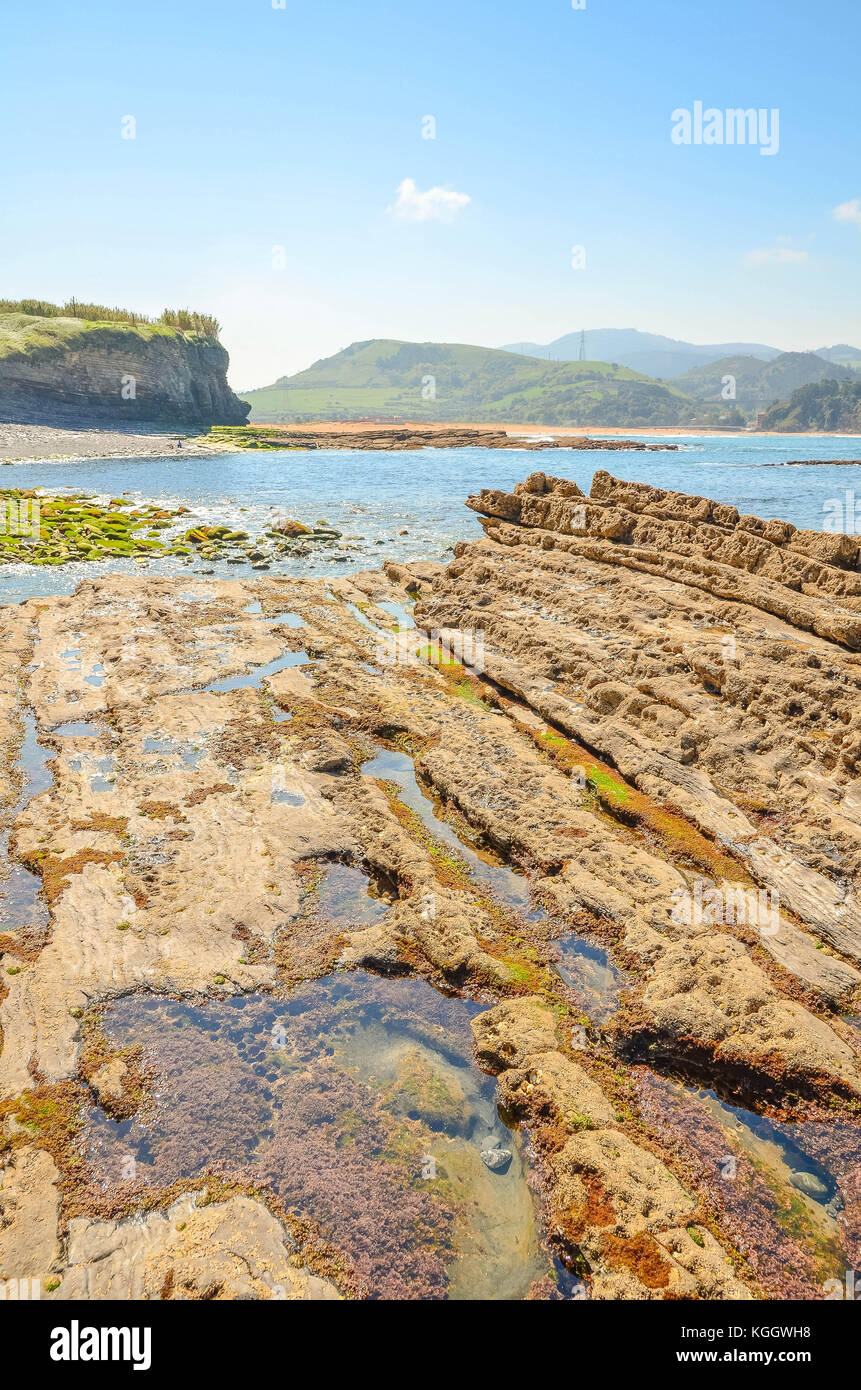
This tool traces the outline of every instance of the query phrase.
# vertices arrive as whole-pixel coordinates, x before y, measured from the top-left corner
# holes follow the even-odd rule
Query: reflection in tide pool
[[[207,693],[227,692],[243,688],[259,688],[263,680],[285,669],[308,663],[310,659],[304,649],[296,652],[290,652],[264,665],[258,665],[245,675],[228,677],[216,680],[203,687],[203,691]]]
[[[531,910],[529,881],[489,855],[481,855],[471,846],[460,839],[450,825],[437,814],[433,801],[422,791],[417,779],[413,759],[407,754],[392,750],[381,749],[377,756],[363,764],[362,773],[369,777],[394,782],[399,788],[401,801],[416,814],[433,836],[456,851],[472,870],[477,880],[486,884],[506,905],[528,914]]]
[[[370,925],[380,920],[391,906],[391,902],[374,895],[372,882],[368,875],[356,867],[337,863],[326,866],[313,890],[316,906],[320,914],[330,920],[356,926]]]
[[[559,973],[565,981],[583,1000],[584,1010],[594,1022],[605,1022],[617,1010],[619,993],[625,986],[626,975],[613,964],[606,950],[577,936],[570,936],[561,938],[556,944],[561,958],[557,966]]]
[[[71,756],[68,760],[69,770],[88,780],[90,789],[94,794],[109,793],[115,791],[116,775],[116,760],[111,753],[100,755],[80,753]]]
[[[469,1022],[481,1006],[441,996],[422,980],[384,980],[358,972],[308,983],[285,1001],[246,996],[198,1007],[186,1003],[131,997],[116,1002],[105,1015],[105,1031],[122,1046],[140,1044],[158,1079],[155,1107],[147,1119],[116,1122],[97,1111],[92,1114],[90,1158],[103,1181],[120,1177],[123,1159],[133,1153],[143,1180],[160,1185],[194,1175],[213,1163],[270,1183],[288,1208],[319,1223],[325,1236],[351,1257],[372,1298],[520,1299],[553,1265],[542,1247],[519,1137],[506,1129],[496,1113],[495,1083],[474,1065]]]

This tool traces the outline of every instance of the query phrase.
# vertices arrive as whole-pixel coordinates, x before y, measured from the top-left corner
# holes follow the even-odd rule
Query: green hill
[[[698,405],[677,389],[616,364],[600,362],[554,362],[471,345],[372,340],[355,344],[293,376],[281,378],[269,387],[241,393],[251,404],[251,419],[263,423],[321,419],[399,418],[413,420],[532,423],[544,425],[667,426],[686,424],[699,416]],[[706,410],[705,416],[716,424],[718,412]]]
[[[812,353],[790,353],[782,354],[767,362],[750,355],[729,356],[685,373],[674,380],[674,386],[692,396],[707,402],[719,402],[722,398],[723,380],[727,375],[735,378],[735,403],[743,411],[750,413],[764,408],[777,401],[786,400],[796,389],[828,379],[852,379],[854,374],[849,367],[834,364]]]
[[[861,349],[845,344],[839,344],[828,348],[816,349],[816,355],[832,363],[853,368],[857,370],[861,369]]]
[[[861,380],[845,381],[827,380],[819,383],[807,385],[793,392],[788,402],[775,403],[765,414],[761,423],[761,429],[792,433],[810,431],[861,433]]]

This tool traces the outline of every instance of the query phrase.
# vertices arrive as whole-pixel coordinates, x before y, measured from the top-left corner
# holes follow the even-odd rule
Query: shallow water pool
[[[422,980],[384,980],[356,971],[302,985],[287,1001],[243,996],[205,1006],[141,997],[118,1000],[105,1015],[106,1032],[122,1046],[140,1044],[157,1078],[155,1110],[148,1119],[117,1123],[96,1111],[92,1117],[90,1160],[103,1182],[119,1176],[131,1155],[141,1178],[160,1185],[199,1173],[210,1163],[269,1182],[288,1208],[319,1223],[323,1234],[350,1257],[370,1297],[404,1299],[521,1299],[553,1263],[541,1246],[537,1216],[521,1142],[498,1118],[494,1083],[473,1061],[469,1022],[481,1006],[442,996]]]

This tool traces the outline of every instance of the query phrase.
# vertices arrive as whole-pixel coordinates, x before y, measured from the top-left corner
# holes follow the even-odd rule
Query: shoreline
[[[15,423],[0,421],[0,466],[39,462],[66,463],[96,458],[129,459],[189,454],[200,455],[213,453],[213,448],[203,442],[198,429],[194,427],[167,428],[138,424],[124,428],[120,426],[102,427],[82,425]]]
[[[436,432],[458,429],[470,429],[491,432],[504,432],[512,437],[540,435],[544,437],[562,438],[587,436],[597,438],[609,437],[658,438],[664,437],[725,438],[834,438],[861,439],[861,435],[836,431],[806,432],[797,435],[780,431],[697,429],[686,427],[551,426],[529,423],[467,423],[455,421],[432,422],[407,420],[377,424],[372,421],[328,421],[272,424],[251,419],[248,423],[252,426],[294,433],[357,433],[374,428],[381,434],[399,429],[413,428]]]
[[[97,458],[136,459],[159,457],[203,456],[235,451],[226,442],[200,434],[195,426],[166,429],[157,425],[136,424],[127,428],[0,422],[0,466],[35,463],[67,463]],[[475,434],[507,435],[513,442],[507,447],[535,448],[537,440],[607,440],[611,448],[615,441],[641,440],[754,438],[795,439],[861,439],[861,435],[821,432],[795,435],[761,431],[700,431],[684,428],[652,427],[632,428],[610,427],[547,427],[519,424],[488,424],[468,425],[445,422],[389,422],[375,425],[373,421],[323,422],[265,426],[266,430],[297,436],[349,436],[373,432],[379,439],[406,428],[429,435],[465,430]]]

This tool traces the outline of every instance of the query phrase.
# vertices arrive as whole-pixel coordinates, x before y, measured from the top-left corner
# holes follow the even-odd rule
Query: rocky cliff
[[[235,424],[244,422],[250,407],[235,396],[227,382],[228,353],[216,339],[158,324],[97,323],[75,318],[46,318],[16,313],[0,315],[0,419],[39,423],[57,418],[111,422],[134,421],[174,424]]]

